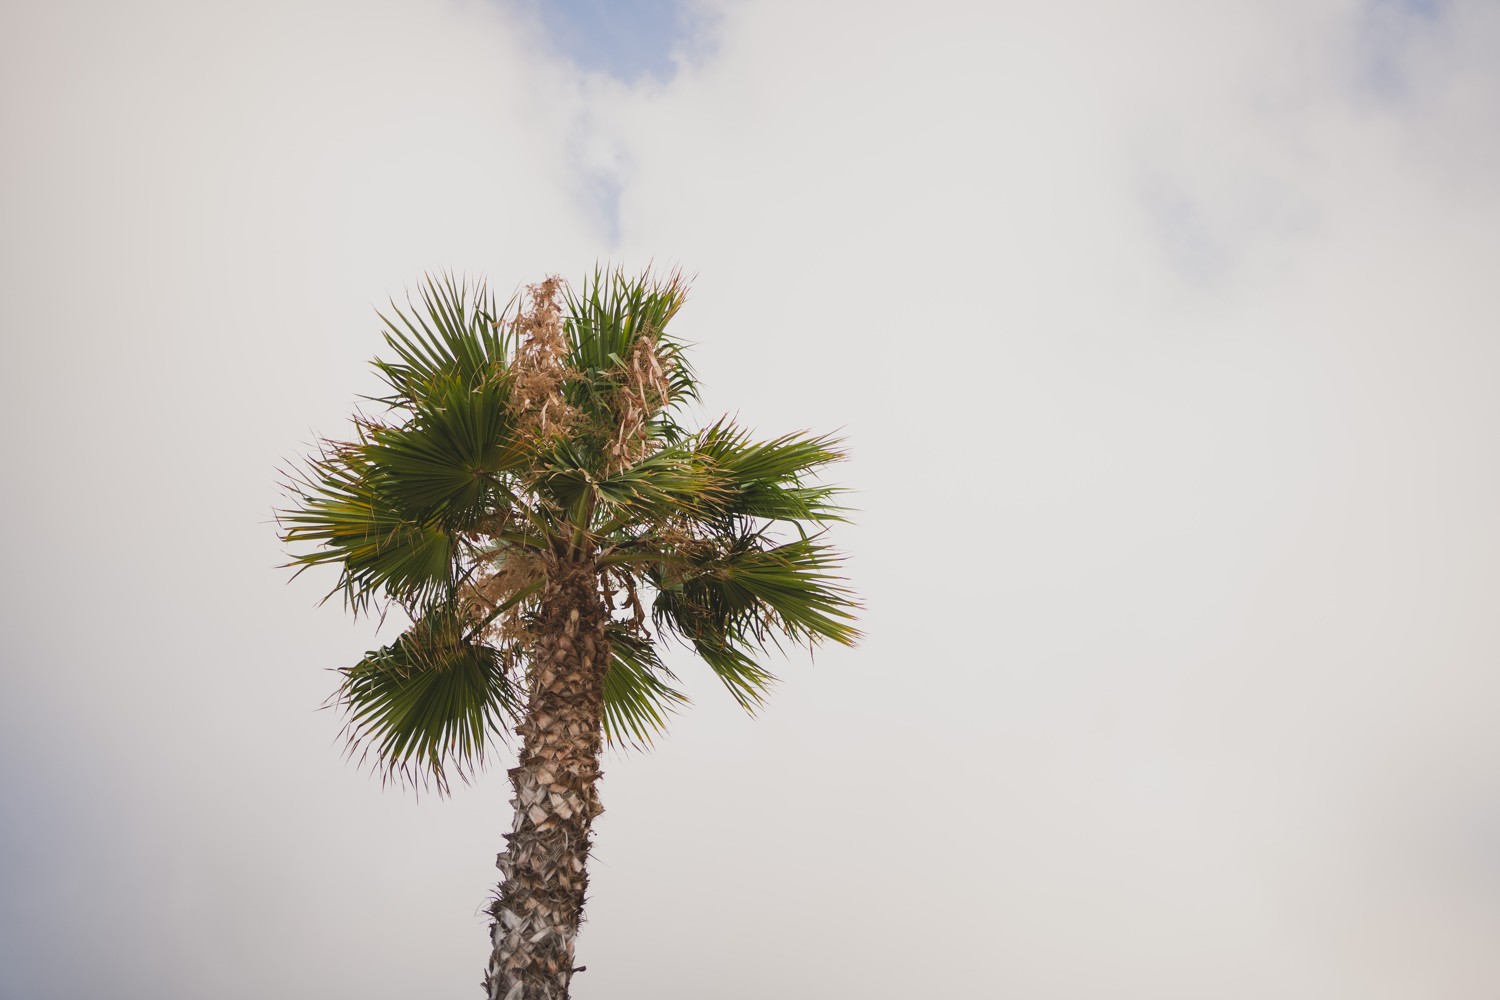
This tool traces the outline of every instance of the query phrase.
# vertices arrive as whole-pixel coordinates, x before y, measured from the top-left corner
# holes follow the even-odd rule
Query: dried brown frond
[[[512,365],[514,376],[511,405],[518,418],[520,430],[540,438],[546,438],[567,432],[577,420],[577,413],[567,404],[562,389],[571,373],[566,365],[567,350],[561,302],[562,279],[555,275],[527,288],[530,308],[519,313],[512,322],[517,339],[516,355]]]
[[[620,384],[611,401],[616,420],[615,435],[610,447],[606,471],[613,472],[628,467],[644,457],[649,447],[648,423],[671,402],[669,385],[665,375],[667,360],[662,351],[657,330],[646,330],[641,333],[619,372]]]
[[[640,601],[634,579],[631,575],[627,574],[623,577],[625,588],[627,603],[633,614],[633,627],[637,634],[649,639],[651,635],[645,626],[646,614]]]
[[[701,536],[701,526],[686,518],[680,518],[665,522],[655,527],[652,532],[653,545],[661,550],[687,559],[707,558],[716,553],[719,547],[716,541]]]
[[[474,623],[485,621],[494,611],[516,596],[521,590],[543,578],[545,570],[541,556],[523,549],[507,549],[494,570],[482,576],[476,582],[465,584],[459,593],[468,617]],[[495,645],[528,641],[529,637],[524,626],[524,601],[492,619],[481,631],[484,638]]]
[[[638,594],[638,582],[632,574],[623,570],[606,568],[599,572],[600,589],[604,604],[608,611],[613,612],[619,609],[629,609],[632,613],[630,624],[635,633],[649,640],[651,636],[649,631],[645,626],[647,615]],[[621,603],[615,603],[618,595]]]
[[[514,512],[508,508],[500,511],[482,516],[476,520],[472,531],[467,534],[476,540],[481,539],[486,536],[495,537],[508,528],[514,519]]]

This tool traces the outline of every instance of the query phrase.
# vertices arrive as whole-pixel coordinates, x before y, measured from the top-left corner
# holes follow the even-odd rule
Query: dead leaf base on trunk
[[[604,675],[609,661],[606,635],[607,615],[598,590],[597,573],[591,565],[559,558],[552,562],[536,628],[528,721],[516,728],[522,739],[519,765],[509,771],[514,791],[515,824],[496,863],[503,874],[497,898],[490,907],[492,955],[484,985],[490,1000],[565,1000],[574,966],[574,947],[585,899],[591,822],[602,810],[596,788],[599,770]]]

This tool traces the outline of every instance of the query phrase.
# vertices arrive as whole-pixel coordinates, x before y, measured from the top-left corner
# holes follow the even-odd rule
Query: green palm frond
[[[411,419],[402,427],[373,429],[363,453],[371,468],[387,485],[386,492],[415,520],[439,519],[448,528],[468,528],[482,515],[511,505],[513,495],[496,477],[522,468],[529,457],[526,443],[514,433],[514,420],[509,408],[509,385],[502,380],[489,382],[473,390],[445,386],[437,397],[416,407]]]
[[[852,592],[841,583],[842,558],[836,551],[812,538],[803,538],[763,550],[751,547],[729,552],[683,585],[685,591],[699,599],[734,608],[754,606],[764,612],[760,621],[795,641],[831,640],[843,645],[853,645],[861,636],[854,622],[857,603]],[[765,637],[750,624],[748,633],[761,642]]]
[[[757,662],[757,650],[740,644],[725,635],[702,634],[689,639],[689,646],[710,669],[744,710],[753,714],[762,706],[777,678]]]
[[[728,492],[716,470],[689,449],[666,448],[595,483],[595,490],[610,520],[603,529],[607,532],[631,523],[648,524],[676,517],[707,517],[728,499]]]
[[[648,272],[632,279],[618,271],[606,272],[598,268],[578,289],[564,288],[565,329],[569,347],[568,366],[575,373],[566,390],[569,404],[589,414],[595,427],[607,429],[597,446],[605,446],[615,417],[616,393],[629,380],[626,373],[640,341],[649,338],[666,387],[667,405],[652,415],[646,426],[652,439],[674,444],[688,436],[676,420],[675,410],[698,397],[697,381],[680,344],[666,328],[686,300],[686,284],[677,272],[659,278]]]
[[[509,326],[501,320],[516,302],[515,298],[500,308],[484,283],[472,287],[447,275],[440,278],[427,277],[419,287],[420,305],[409,298],[406,309],[391,301],[389,313],[378,314],[385,325],[383,336],[398,360],[372,362],[394,394],[380,400],[392,405],[417,405],[450,384],[472,390],[508,364],[514,343]]]
[[[543,454],[538,456],[530,473],[533,487],[550,509],[561,512],[574,525],[586,525],[597,498],[595,487],[596,478],[590,456],[572,442],[562,440],[552,442],[551,447]]]
[[[431,610],[392,644],[368,653],[358,664],[343,671],[344,680],[337,699],[347,714],[346,734],[351,752],[360,751],[362,759],[372,753],[385,776],[397,776],[415,784],[432,778],[440,791],[447,791],[449,769],[465,778],[481,764],[490,737],[504,737],[521,709],[521,697],[507,671],[507,658],[498,650],[466,638],[466,622],[449,606]]]
[[[839,446],[839,440],[831,435],[813,436],[802,433],[787,434],[769,441],[757,442],[751,438],[750,432],[726,418],[718,421],[700,432],[697,449],[740,478],[749,481],[786,481],[816,472],[824,465],[843,460],[846,456]]]
[[[688,448],[665,448],[624,469],[601,477],[589,470],[587,457],[565,447],[556,449],[548,456],[546,470],[538,477],[537,485],[551,502],[576,524],[586,524],[605,537],[630,526],[651,525],[674,519],[714,517],[733,496],[719,471]]]
[[[726,515],[818,524],[844,520],[844,509],[833,501],[842,491],[833,487],[810,484],[809,478],[817,475],[825,466],[846,458],[837,438],[830,436],[813,436],[801,433],[788,434],[766,442],[753,441],[749,433],[725,418],[699,433],[693,450],[719,470],[727,497],[719,510]]]
[[[568,334],[571,347],[570,366],[593,378],[620,367],[631,354],[637,340],[643,336],[665,338],[667,325],[685,302],[686,288],[680,276],[674,273],[662,280],[648,273],[630,279],[620,271],[607,272],[597,268],[576,292],[570,285],[564,291]],[[678,346],[670,348],[677,385],[685,398],[696,398],[696,385]]]
[[[688,644],[720,678],[746,709],[757,708],[773,675],[758,664],[759,655],[783,637],[811,643],[827,640],[852,646],[861,636],[854,622],[857,603],[837,572],[841,560],[831,548],[809,538],[767,548],[759,548],[760,535],[738,538],[732,548],[697,562],[690,571],[677,566],[657,570],[653,575],[658,592],[651,614],[656,625]]]
[[[388,491],[389,482],[374,474],[359,445],[329,446],[322,457],[309,463],[305,472],[287,484],[298,506],[278,514],[286,544],[316,546],[294,557],[292,564],[302,569],[323,563],[339,566],[341,576],[331,594],[343,591],[347,605],[357,614],[367,611],[373,601],[383,596],[404,604],[428,603],[452,587],[455,538],[439,524],[411,519]]]
[[[664,448],[612,476],[591,484],[611,517],[600,529],[604,534],[642,524],[659,524],[669,520],[693,519],[709,535],[728,536],[742,529],[745,519],[784,522],[802,526],[844,521],[846,509],[836,501],[844,491],[812,481],[822,468],[845,457],[835,438],[790,434],[765,442],[752,441],[747,433],[727,421],[720,421],[688,441]]]
[[[643,747],[651,744],[653,736],[665,729],[667,716],[689,701],[686,696],[662,679],[676,679],[659,658],[654,643],[623,623],[613,623],[608,631],[611,653],[611,661],[604,687],[604,727],[606,737],[612,745],[632,745]]]

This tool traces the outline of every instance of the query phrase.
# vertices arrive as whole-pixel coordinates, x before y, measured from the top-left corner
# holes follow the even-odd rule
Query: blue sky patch
[[[607,74],[630,84],[648,76],[664,82],[672,77],[675,67],[672,55],[687,40],[687,21],[681,0],[537,0],[531,5],[553,44],[582,70]]]
[[[1377,6],[1385,6],[1392,7],[1406,14],[1430,20],[1435,20],[1441,16],[1447,0],[1376,0]]]
[[[1438,29],[1445,13],[1446,0],[1370,0],[1364,8],[1357,28],[1362,60],[1360,83],[1370,96],[1387,103],[1400,101],[1408,95],[1412,82],[1409,78],[1407,62],[1412,47]]]

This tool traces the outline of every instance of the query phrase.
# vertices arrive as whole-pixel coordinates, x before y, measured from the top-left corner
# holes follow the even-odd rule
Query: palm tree
[[[762,663],[768,645],[856,641],[855,601],[838,574],[841,557],[820,539],[826,525],[843,519],[837,491],[812,477],[843,455],[833,438],[798,433],[760,441],[726,417],[694,431],[678,423],[684,404],[698,397],[694,374],[667,326],[684,302],[683,281],[596,271],[578,290],[551,277],[499,308],[487,289],[446,278],[423,283],[418,300],[382,316],[392,358],[373,362],[385,389],[380,417],[355,416],[353,441],[328,441],[289,479],[289,506],[278,515],[298,571],[327,563],[340,570],[335,590],[354,614],[400,610],[410,624],[398,638],[345,669],[335,700],[346,712],[348,745],[389,777],[447,792],[450,774],[470,779],[494,742],[513,729],[520,742],[513,784],[514,825],[497,863],[504,875],[490,910],[492,951],[483,985],[492,1000],[567,998],[586,887],[591,822],[602,810],[596,788],[603,741],[644,747],[685,700],[661,656],[661,642],[669,637],[698,656],[748,711],[759,706],[773,677]]]

